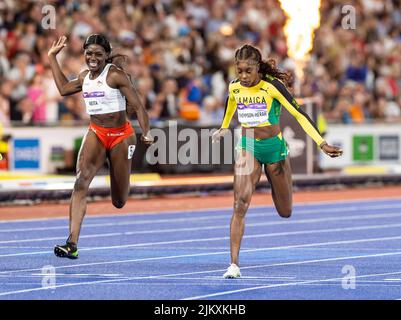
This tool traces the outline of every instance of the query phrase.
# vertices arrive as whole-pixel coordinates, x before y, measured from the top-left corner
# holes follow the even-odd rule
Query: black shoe
[[[65,245],[56,245],[54,248],[54,252],[57,257],[73,259],[77,259],[78,257],[78,250],[76,244],[73,243],[68,240],[67,241]]]

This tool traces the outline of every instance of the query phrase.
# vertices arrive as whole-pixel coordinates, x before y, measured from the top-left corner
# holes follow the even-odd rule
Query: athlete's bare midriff
[[[96,125],[107,128],[116,128],[121,127],[126,123],[127,119],[126,115],[126,111],[121,111],[117,112],[114,112],[105,114],[91,115],[90,117],[90,121]]]
[[[277,123],[276,125],[272,125],[261,127],[242,127],[242,136],[247,136],[251,138],[258,139],[264,139],[271,138],[278,135],[281,131],[279,126]]]

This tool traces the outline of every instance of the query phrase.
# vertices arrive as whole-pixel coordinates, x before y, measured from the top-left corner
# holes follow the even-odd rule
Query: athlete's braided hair
[[[236,50],[235,55],[235,61],[242,60],[250,60],[254,62],[259,64],[259,73],[265,77],[268,75],[275,77],[282,81],[285,85],[289,87],[291,86],[292,78],[291,74],[286,72],[281,71],[276,67],[276,63],[274,59],[263,60],[260,51],[255,47],[251,45],[246,44]]]

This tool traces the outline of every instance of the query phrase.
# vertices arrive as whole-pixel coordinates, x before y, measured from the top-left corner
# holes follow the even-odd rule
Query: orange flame
[[[321,0],[279,0],[282,8],[286,14],[287,18],[287,21],[284,28],[284,32],[287,39],[288,55],[295,60],[296,68],[295,72],[299,80],[303,78],[303,67],[309,58],[309,53],[313,46],[313,40],[314,30],[320,26],[320,10]]]

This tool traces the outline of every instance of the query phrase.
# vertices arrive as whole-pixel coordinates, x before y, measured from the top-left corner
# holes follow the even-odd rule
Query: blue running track
[[[229,264],[229,225],[232,209],[224,209],[172,212],[168,213],[89,216],[84,220],[79,246],[79,260],[60,259],[53,255],[53,245],[64,243],[68,232],[68,219],[46,219],[0,222],[0,299],[65,299],[200,300],[224,300],[327,299],[401,299],[401,199],[326,202],[311,204],[296,204],[291,219],[280,218],[272,206],[251,207],[247,215],[245,234],[240,255],[242,279],[223,279],[222,276]]]

